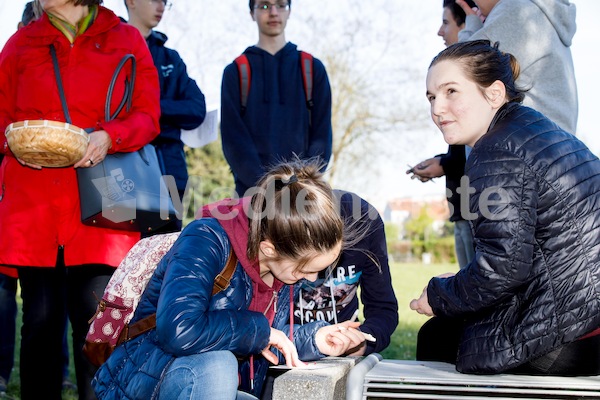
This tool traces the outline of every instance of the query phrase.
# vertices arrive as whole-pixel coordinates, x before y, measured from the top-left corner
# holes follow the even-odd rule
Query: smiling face
[[[427,98],[430,103],[431,117],[442,133],[447,144],[465,144],[471,146],[485,134],[496,112],[505,102],[505,93],[501,90],[505,87],[501,82],[497,81],[483,90],[465,75],[462,65],[458,61],[452,60],[443,60],[433,65],[429,70],[427,76]]]
[[[276,253],[272,244],[268,241],[263,241],[261,244],[261,250],[259,254],[259,261],[261,274],[270,273],[275,278],[286,284],[293,284],[303,279],[313,282],[317,279],[318,273],[334,263],[339,257],[341,250],[341,242],[336,245],[333,249],[325,252],[317,253],[312,257],[303,265],[299,268],[298,261],[284,258],[279,258]]]
[[[439,29],[437,34],[442,37],[446,46],[450,46],[458,41],[458,34],[464,27],[464,23],[460,25],[457,25],[456,20],[449,7],[443,7],[443,13],[442,24]]]

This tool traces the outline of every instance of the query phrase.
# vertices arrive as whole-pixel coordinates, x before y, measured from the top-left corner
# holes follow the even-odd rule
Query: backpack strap
[[[300,51],[300,64],[302,73],[303,83],[305,91],[306,103],[308,109],[312,111],[314,104],[312,96],[313,88],[313,57],[311,54],[304,51]]]
[[[238,260],[236,254],[230,246],[230,251],[228,259],[225,266],[221,272],[214,279],[212,295],[214,295],[226,289],[230,285],[230,281],[232,276],[235,271],[236,266]]]
[[[299,51],[300,55],[300,64],[302,75],[303,84],[306,100],[306,105],[309,111],[309,116],[314,104],[312,95],[313,93],[313,57],[311,54],[304,51]],[[245,112],[247,107],[248,97],[251,81],[251,71],[249,62],[247,56],[244,54],[240,54],[234,61],[238,69],[240,84],[240,93],[242,116]]]
[[[236,58],[234,62],[235,62],[238,68],[240,84],[240,94],[242,115],[245,113],[247,105],[248,98],[248,94],[250,89],[251,78],[251,74],[250,65],[247,56],[244,54],[242,54]]]
[[[117,346],[138,336],[156,327],[156,312],[132,324],[126,324],[121,332],[117,341]],[[226,264],[219,274],[215,277],[213,285],[212,295],[219,293],[229,287],[232,275],[235,271],[238,259],[232,247],[230,247],[230,252]]]

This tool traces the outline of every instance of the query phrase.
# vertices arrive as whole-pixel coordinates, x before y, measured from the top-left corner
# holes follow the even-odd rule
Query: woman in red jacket
[[[145,42],[136,29],[123,23],[109,10],[100,6],[101,0],[39,0],[45,14],[37,21],[20,30],[11,37],[0,54],[0,151],[5,154],[0,170],[0,266],[18,269],[23,303],[23,321],[20,368],[22,399],[61,399],[61,345],[64,316],[67,310],[73,327],[74,356],[80,398],[94,398],[90,383],[95,370],[82,355],[81,350],[87,329],[87,321],[97,308],[94,293],[102,293],[113,270],[141,235],[136,233],[86,226],[81,223],[76,168],[88,168],[103,160],[107,153],[135,151],[151,141],[158,134],[159,94],[157,74]],[[19,160],[11,153],[6,141],[5,129],[11,122],[40,119],[65,121],[49,48],[55,46],[66,98],[73,124],[93,131],[85,155],[73,167],[45,168]],[[104,104],[112,74],[122,57],[132,53],[138,62],[131,110],[122,112],[108,123],[104,117]],[[113,111],[125,92],[123,80],[115,84]]]

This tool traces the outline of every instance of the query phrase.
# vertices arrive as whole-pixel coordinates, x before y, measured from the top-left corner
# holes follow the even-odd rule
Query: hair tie
[[[287,186],[288,186],[294,183],[298,182],[298,178],[296,174],[292,174],[285,182],[283,179],[275,179],[274,184],[275,182],[275,188],[276,190],[280,190]]]

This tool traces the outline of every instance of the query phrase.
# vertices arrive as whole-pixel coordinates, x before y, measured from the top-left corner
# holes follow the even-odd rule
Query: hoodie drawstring
[[[289,327],[290,325],[289,333],[289,337],[293,344],[294,340],[294,289],[294,285],[290,285],[290,300],[289,309],[290,307],[289,316]]]
[[[334,280],[331,266],[327,268],[327,272],[329,276],[329,286],[332,304],[332,311],[334,320],[334,324],[338,324],[336,299],[335,301],[333,286],[334,288]]]

